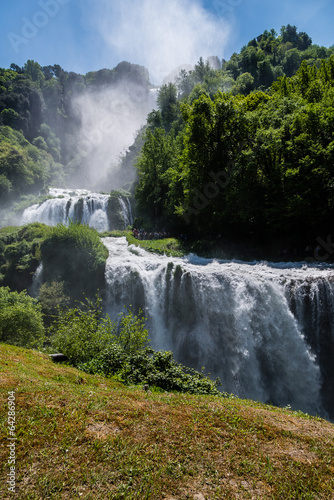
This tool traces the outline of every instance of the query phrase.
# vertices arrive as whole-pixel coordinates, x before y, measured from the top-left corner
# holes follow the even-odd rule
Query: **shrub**
[[[217,388],[220,384],[219,380],[213,381],[202,373],[187,367],[175,361],[172,352],[168,351],[155,351],[149,347],[128,354],[120,344],[113,343],[97,357],[79,365],[78,368],[86,372],[94,374],[99,374],[107,376],[115,376],[119,380],[127,384],[144,384],[167,391],[175,391],[185,393],[200,394],[223,395]]]
[[[0,287],[0,341],[4,343],[28,348],[37,347],[41,347],[44,339],[44,327],[41,309],[36,300],[26,295],[25,291],[20,293],[16,292],[11,292],[8,287]]]
[[[148,331],[145,327],[145,319],[141,315],[143,311],[139,310],[139,316],[135,315],[129,310],[127,310],[127,313],[121,313],[120,316],[121,318],[117,330],[117,343],[123,348],[125,352],[129,354],[133,354],[141,350],[148,345],[149,341],[148,336]]]
[[[59,315],[55,323],[52,328],[51,343],[52,347],[67,356],[71,364],[76,366],[82,363],[86,363],[106,352],[112,352],[121,350],[124,356],[137,352],[145,348],[149,342],[148,337],[148,333],[145,327],[144,320],[140,317],[135,315],[130,311],[121,314],[121,320],[118,322],[112,322],[109,316],[103,314],[101,298],[96,297],[95,303],[87,298],[85,303],[80,303],[78,307],[67,310],[58,309]]]
[[[212,381],[202,373],[184,366],[173,359],[173,354],[168,351],[161,351],[157,352],[148,346],[149,341],[144,319],[128,310],[120,315],[122,319],[117,323],[111,321],[109,317],[102,314],[101,299],[97,298],[95,303],[89,300],[80,307],[61,312],[57,323],[54,327],[54,333],[51,339],[51,343],[54,348],[67,356],[71,364],[88,373],[112,376],[127,384],[143,384],[169,391],[187,392],[194,394],[203,394],[222,395],[217,388],[219,381]]]
[[[80,363],[86,362],[99,355],[115,339],[115,326],[108,316],[103,317],[100,297],[96,299],[95,303],[87,298],[85,303],[80,303],[81,307],[72,308],[66,311],[61,311],[56,323],[53,328],[53,333],[51,337],[51,344],[54,349],[66,355],[70,363],[76,366]]]
[[[70,299],[65,293],[65,287],[64,282],[60,281],[53,281],[51,282],[43,283],[39,291],[38,302],[39,300],[44,317],[44,321],[47,326],[50,326],[56,319],[61,310],[64,310],[68,307]]]
[[[202,373],[187,367],[175,361],[172,352],[168,351],[155,351],[151,348],[147,347],[136,352],[128,353],[118,344],[115,343],[110,346],[96,358],[86,363],[79,365],[80,369],[89,373],[100,374],[107,376],[116,376],[118,380],[128,384],[144,384],[167,391],[175,391],[185,393],[198,394],[223,395],[217,388],[220,384],[219,380],[213,381]]]

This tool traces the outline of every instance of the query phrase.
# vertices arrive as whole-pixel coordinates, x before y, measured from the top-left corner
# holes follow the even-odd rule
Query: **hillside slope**
[[[258,499],[334,499],[334,426],[323,420],[245,400],[148,392],[139,387],[125,387],[114,380],[88,375],[68,366],[55,365],[44,354],[1,344],[0,352],[1,405],[3,409],[1,421],[1,469],[0,498],[41,499],[173,499],[221,499],[225,498]],[[8,394],[15,390],[16,431],[15,452],[16,493],[9,493],[6,481],[9,468]]]

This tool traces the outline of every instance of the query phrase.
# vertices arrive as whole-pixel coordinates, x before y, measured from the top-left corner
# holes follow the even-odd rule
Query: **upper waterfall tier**
[[[132,246],[128,247],[125,238],[117,239],[106,238],[104,241],[109,250],[106,272],[109,312],[114,317],[124,305],[143,309],[147,318],[153,348],[172,350],[178,360],[199,369],[203,366],[214,376],[219,376],[222,382],[222,389],[245,397],[281,405],[289,405],[312,414],[333,415],[334,348],[334,269],[320,264],[312,265],[305,263],[285,264],[227,262],[205,259],[192,255],[182,259],[158,256]]]
[[[56,189],[54,188],[49,190],[49,194],[54,197],[40,204],[33,205],[25,210],[22,217],[22,224],[34,222],[41,222],[52,226],[60,223],[67,224],[69,220],[78,220],[83,223],[87,224],[101,232],[114,229],[124,229],[132,222],[131,205],[129,199],[121,195],[110,197],[111,195],[95,193],[84,190]]]

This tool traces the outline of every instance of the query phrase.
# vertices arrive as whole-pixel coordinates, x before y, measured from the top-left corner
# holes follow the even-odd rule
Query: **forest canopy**
[[[113,69],[104,69],[84,75],[65,71],[58,64],[43,67],[36,61],[28,60],[22,68],[13,63],[9,69],[0,68],[0,207],[22,195],[35,194],[50,186],[63,187],[78,177],[84,177],[85,164],[89,159],[89,151],[78,139],[82,124],[73,103],[76,98],[90,92],[94,93],[121,86],[125,94],[135,91],[143,99],[147,97],[150,85],[148,73],[146,69],[138,65],[122,62]]]
[[[314,46],[307,35],[288,25],[282,28],[280,37],[271,30],[253,40],[219,70],[215,70],[201,59],[192,72],[182,72],[176,83],[161,87],[158,98],[158,109],[149,114],[144,144],[138,162],[138,183],[136,194],[140,215],[154,225],[169,225],[188,235],[241,237],[271,242],[275,238],[290,240],[292,245],[304,245],[321,234],[328,234],[333,216],[334,76],[334,50]],[[267,78],[268,70],[273,77]]]

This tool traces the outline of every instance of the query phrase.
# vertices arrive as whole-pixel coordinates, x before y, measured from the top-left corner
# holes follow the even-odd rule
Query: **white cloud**
[[[101,33],[113,56],[117,55],[120,61],[124,60],[144,65],[149,69],[152,82],[160,83],[166,74],[170,73],[178,66],[185,64],[195,64],[201,56],[222,55],[230,32],[229,26],[227,22],[204,9],[198,1],[188,0],[125,0],[116,3],[105,0],[95,11],[94,25]]]

